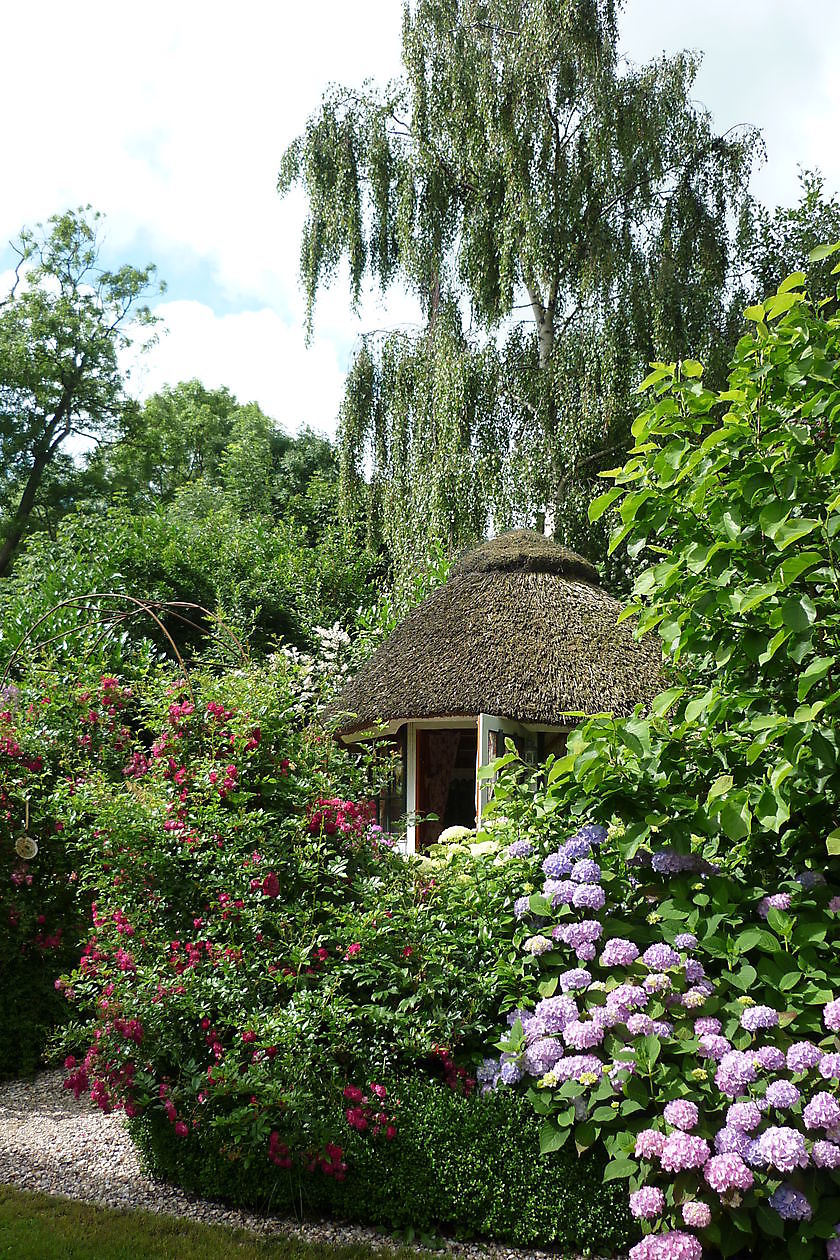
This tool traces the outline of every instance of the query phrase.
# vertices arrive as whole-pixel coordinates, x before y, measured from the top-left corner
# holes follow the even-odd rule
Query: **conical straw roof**
[[[662,686],[660,647],[657,639],[634,640],[632,621],[616,624],[622,605],[600,587],[596,569],[582,557],[534,531],[516,530],[479,545],[456,561],[447,580],[399,623],[391,635],[348,683],[330,713],[339,717],[338,734],[346,734],[385,721],[493,714],[515,721],[545,725],[573,725],[580,719],[569,715],[607,711],[627,716],[638,703],[647,703]]]

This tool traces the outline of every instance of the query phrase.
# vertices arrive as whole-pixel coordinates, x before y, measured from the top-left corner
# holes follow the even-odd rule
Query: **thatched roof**
[[[483,711],[515,721],[549,725],[575,724],[578,719],[563,715],[609,711],[624,716],[661,689],[659,644],[655,638],[634,641],[632,621],[616,624],[622,605],[600,587],[596,570],[583,558],[534,531],[517,530],[491,540],[464,554],[454,565],[447,581],[407,616],[349,683],[330,711],[340,716],[339,734],[348,734],[381,721],[476,715]]]

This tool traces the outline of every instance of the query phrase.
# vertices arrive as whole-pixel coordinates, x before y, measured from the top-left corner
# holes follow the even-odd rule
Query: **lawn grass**
[[[45,1194],[25,1192],[0,1184],[0,1259],[5,1260],[367,1260],[380,1259],[384,1253],[364,1244],[337,1246],[283,1238],[263,1239],[241,1229],[233,1229],[140,1211],[116,1211]],[[417,1252],[407,1248],[385,1252],[389,1260],[417,1260]]]

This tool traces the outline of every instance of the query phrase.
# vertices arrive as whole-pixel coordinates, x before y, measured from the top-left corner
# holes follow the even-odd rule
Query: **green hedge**
[[[131,1123],[132,1135],[151,1173],[198,1194],[285,1214],[327,1215],[390,1228],[483,1237],[523,1245],[537,1244],[597,1253],[624,1250],[635,1235],[624,1189],[602,1181],[602,1160],[592,1152],[578,1158],[573,1146],[542,1157],[539,1153],[539,1123],[526,1099],[508,1090],[468,1099],[438,1083],[417,1078],[394,1089],[400,1101],[397,1138],[388,1143],[348,1131],[344,1149],[349,1172],[344,1183],[317,1173],[278,1170],[261,1151],[250,1156],[226,1142],[223,1128],[196,1129],[188,1138],[177,1138],[172,1127],[158,1111]]]

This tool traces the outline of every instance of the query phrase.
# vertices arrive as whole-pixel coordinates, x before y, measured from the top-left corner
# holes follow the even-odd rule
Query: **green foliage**
[[[356,608],[367,598],[367,582],[378,569],[377,558],[349,543],[339,529],[321,521],[315,541],[304,523],[255,517],[241,520],[218,492],[202,486],[185,487],[172,504],[139,515],[120,502],[106,510],[73,513],[62,521],[56,539],[34,534],[13,575],[6,581],[0,626],[0,660],[5,660],[37,618],[64,598],[114,590],[139,598],[192,601],[220,615],[250,648],[262,653],[282,638],[299,646],[311,643],[314,627],[339,621],[351,625]],[[80,634],[81,617],[76,609],[59,612],[37,633],[40,639],[66,634],[52,644],[54,654],[86,651],[100,635],[98,622],[91,634]],[[121,668],[144,641],[166,649],[148,618],[123,624],[103,645],[112,668]],[[163,617],[176,642],[191,655],[208,640],[170,613]]]
[[[523,1246],[536,1244],[611,1252],[624,1247],[632,1231],[619,1193],[602,1184],[602,1165],[596,1155],[580,1160],[565,1150],[543,1160],[538,1156],[540,1123],[527,1102],[509,1091],[467,1098],[439,1083],[416,1079],[400,1081],[388,1092],[399,1101],[396,1138],[385,1146],[366,1135],[349,1133],[347,1143],[348,1176],[346,1182],[279,1172],[271,1166],[245,1165],[241,1153],[225,1149],[218,1134],[195,1132],[185,1143],[173,1138],[171,1127],[155,1116],[132,1122],[132,1134],[152,1172],[196,1192],[273,1210],[308,1214],[324,1212],[347,1219],[403,1230],[420,1239],[442,1229],[461,1237],[475,1235],[508,1241]]]
[[[669,815],[655,824],[666,834],[672,822],[763,863],[782,853],[819,857],[839,805],[836,737],[838,630],[837,550],[840,515],[835,476],[840,458],[838,367],[840,320],[814,311],[805,297],[801,272],[782,282],[776,294],[746,311],[753,330],[738,345],[727,390],[708,390],[699,363],[656,364],[645,383],[654,401],[632,426],[637,444],[624,468],[615,474],[616,487],[592,507],[593,516],[611,507],[620,517],[610,546],[626,543],[629,555],[645,566],[635,580],[633,604],[641,630],[660,634],[675,687],[655,701],[651,716],[613,725],[597,720],[570,739],[568,766],[585,764],[586,789],[638,824],[639,842],[651,834],[644,813]]]
[[[116,431],[127,405],[118,354],[130,345],[132,327],[147,328],[155,321],[143,299],[151,293],[155,269],[124,266],[112,272],[98,266],[98,216],[82,209],[53,216],[46,224],[22,231],[15,248],[19,260],[13,289],[0,305],[0,507],[3,540],[0,546],[0,576],[6,573],[39,503],[46,470],[57,470],[56,461],[70,437],[107,438]]]
[[[606,0],[584,5],[495,0],[420,0],[404,8],[402,79],[382,92],[333,89],[283,159],[278,188],[303,184],[310,206],[300,254],[310,318],[318,290],[346,259],[355,298],[366,275],[383,288],[397,278],[417,296],[427,325],[416,338],[403,333],[365,340],[350,374],[342,419],[342,494],[355,505],[364,468],[372,466],[370,522],[402,564],[423,537],[439,539],[452,549],[483,534],[487,522],[529,524],[547,508],[561,537],[596,553],[584,516],[590,481],[610,450],[624,449],[638,369],[656,353],[716,352],[728,319],[722,290],[729,266],[727,217],[742,204],[755,136],[716,136],[709,117],[690,98],[698,62],[687,53],[640,67],[618,65],[616,3]],[[528,330],[510,324],[519,309],[531,311]]]

